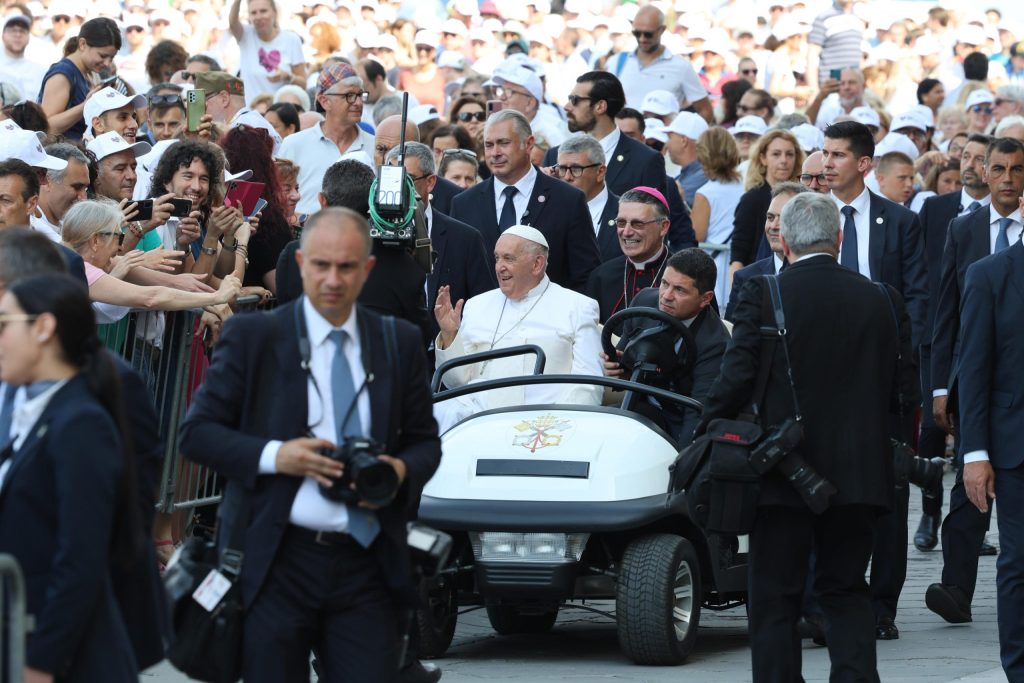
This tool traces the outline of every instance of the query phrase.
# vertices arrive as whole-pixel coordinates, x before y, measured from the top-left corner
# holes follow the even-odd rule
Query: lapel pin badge
[[[538,198],[538,202],[540,203],[544,203],[546,201],[546,197],[544,195],[540,195]]]
[[[616,159],[618,162],[622,162],[624,160],[624,156],[620,154],[621,155],[618,155]]]
[[[883,222],[883,218],[880,216],[876,218],[876,223],[878,224],[882,224]]]

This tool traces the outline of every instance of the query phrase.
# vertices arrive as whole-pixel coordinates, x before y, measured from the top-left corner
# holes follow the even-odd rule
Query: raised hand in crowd
[[[441,331],[441,339],[445,347],[451,344],[457,334],[461,324],[463,306],[465,302],[461,299],[453,306],[450,295],[450,288],[446,286],[441,286],[438,291],[437,299],[434,308],[434,314]]]

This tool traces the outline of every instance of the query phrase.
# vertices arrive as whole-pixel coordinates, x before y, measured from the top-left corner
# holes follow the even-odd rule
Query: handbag
[[[166,657],[175,667],[192,678],[210,683],[235,683],[241,676],[244,611],[239,582],[243,556],[242,548],[248,508],[248,495],[241,486],[229,486],[218,513],[218,535],[227,534],[226,546],[218,554],[216,542],[194,537],[188,538],[167,567],[164,578],[171,608],[172,636]]]
[[[753,395],[753,414],[743,415],[736,419],[717,419],[709,423],[707,430],[690,445],[681,451],[670,472],[671,492],[685,492],[688,512],[691,519],[708,532],[733,535],[750,534],[755,519],[760,491],[760,475],[751,465],[751,453],[764,439],[759,416],[766,392],[776,345],[781,340],[785,355],[796,420],[801,418],[785,340],[785,323],[776,275],[765,276],[767,301],[762,310],[771,306],[776,326],[760,328],[763,338],[759,368]]]

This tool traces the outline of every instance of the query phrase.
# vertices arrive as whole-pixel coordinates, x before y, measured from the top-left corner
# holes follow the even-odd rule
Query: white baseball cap
[[[909,111],[919,118],[925,123],[928,128],[934,128],[935,126],[934,112],[927,105],[917,104],[912,107]]]
[[[879,158],[891,152],[900,152],[906,155],[913,161],[917,159],[919,155],[919,150],[913,141],[908,137],[900,133],[890,132],[875,146],[874,157]]]
[[[161,157],[166,150],[180,141],[176,139],[169,139],[156,142],[149,151],[136,157],[140,168],[149,173],[154,173]]]
[[[224,171],[224,179],[225,183],[228,183],[236,181],[246,181],[250,179],[253,174],[252,170],[248,169],[232,174],[226,168]]]
[[[920,117],[913,112],[909,111],[900,114],[893,118],[889,128],[890,130],[895,132],[907,128],[913,128],[925,133],[927,130],[927,123],[923,121]]]
[[[654,90],[647,93],[643,100],[639,109],[642,112],[650,112],[659,116],[667,116],[676,114],[679,110],[679,103],[677,98],[670,92],[666,90]]]
[[[411,121],[418,126],[426,122],[439,119],[440,117],[437,109],[433,105],[427,104],[421,104],[410,109],[408,113]]]
[[[866,126],[872,126],[876,128],[881,127],[881,120],[878,112],[869,106],[863,105],[854,108],[850,113],[851,117],[858,122]]]
[[[802,123],[789,130],[797,139],[803,151],[808,153],[823,148],[824,140],[824,133],[814,125],[807,123]]]
[[[650,138],[658,141],[662,143],[667,143],[668,139],[667,133],[666,133],[661,130],[664,126],[661,120],[654,118],[647,118],[645,121],[645,130],[644,134],[645,138]]]
[[[430,47],[436,49],[439,43],[439,38],[437,34],[426,30],[420,30],[415,34],[414,41],[414,45],[425,45]]]
[[[708,124],[700,115],[691,112],[683,111],[677,114],[670,125],[659,127],[655,132],[660,132],[668,134],[673,133],[686,137],[693,140],[697,140],[703,132],[708,129]]]
[[[140,94],[133,96],[124,95],[113,88],[108,86],[92,95],[85,103],[83,116],[88,132],[92,134],[92,120],[108,111],[121,108],[130,104],[137,109],[147,106],[146,96]]]
[[[92,152],[98,161],[110,155],[129,150],[138,158],[150,152],[152,148],[148,142],[137,142],[131,145],[119,134],[115,132],[108,132],[97,137],[87,144],[87,149]]]
[[[468,35],[468,30],[466,26],[463,22],[453,18],[443,22],[440,28],[440,32],[465,37]]]
[[[377,39],[377,49],[380,50],[382,49],[394,52],[398,52],[398,45],[397,38],[393,35],[389,33],[380,34]]]
[[[454,50],[445,50],[438,58],[438,67],[443,68],[451,68],[459,70],[462,70],[466,68],[466,62],[462,54]]]
[[[543,101],[543,87],[538,74],[534,71],[524,66],[514,66],[510,68],[503,68],[495,72],[491,79],[484,84],[502,86],[509,84],[517,85],[524,88],[539,102]]]
[[[40,139],[35,131],[23,130],[12,121],[6,120],[0,123],[0,160],[18,159],[33,167],[57,171],[63,170],[68,166],[68,161],[46,154]]]
[[[760,136],[764,135],[767,131],[767,125],[762,117],[751,115],[740,117],[730,132],[734,137],[739,134],[750,134]]]
[[[994,104],[994,98],[992,93],[987,90],[982,89],[971,92],[966,99],[965,108],[968,110],[977,105],[982,104]]]

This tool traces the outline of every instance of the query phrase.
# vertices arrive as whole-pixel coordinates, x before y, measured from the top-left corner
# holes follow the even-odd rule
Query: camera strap
[[[766,285],[767,303],[771,307],[774,326],[763,325],[760,329],[762,337],[760,366],[754,392],[754,411],[757,416],[761,416],[775,351],[776,344],[781,344],[785,360],[787,377],[791,393],[794,411],[794,419],[798,422],[802,421],[802,415],[799,405],[786,338],[787,330],[777,275],[772,274],[763,276]],[[766,316],[762,308],[762,319]]]

